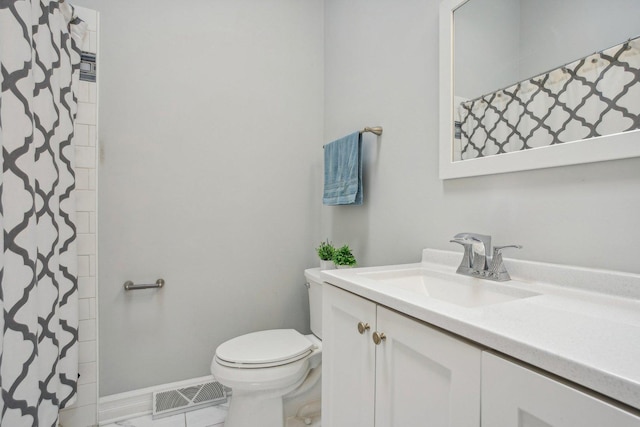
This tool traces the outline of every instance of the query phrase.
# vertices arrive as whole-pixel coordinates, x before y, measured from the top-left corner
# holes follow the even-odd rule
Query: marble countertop
[[[424,249],[422,263],[388,266],[320,271],[321,280],[500,352],[559,376],[640,410],[640,275],[626,273],[506,259],[505,264],[513,279],[500,285],[533,292],[539,295],[478,307],[464,307],[398,288],[361,276],[365,273],[416,268],[423,268],[440,273],[454,274],[462,253]],[[481,286],[488,281],[469,278]]]

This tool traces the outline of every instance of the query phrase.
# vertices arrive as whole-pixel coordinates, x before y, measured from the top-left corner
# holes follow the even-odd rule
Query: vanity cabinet
[[[371,331],[376,329],[376,304],[329,285],[323,284],[323,309],[322,332],[323,337],[322,390],[322,423],[327,426],[338,427],[351,427],[356,426],[369,427],[374,425],[375,377],[375,351],[371,337]],[[358,333],[358,325],[363,330],[363,334]]]
[[[480,399],[481,351],[476,347],[427,325],[348,292],[326,284],[323,289],[323,377],[322,404],[323,424],[333,427],[386,427],[439,426],[478,427],[480,423]]]
[[[640,427],[640,418],[615,406],[555,380],[490,353],[484,352],[482,358],[482,426],[498,427],[601,427],[605,426],[626,427]]]

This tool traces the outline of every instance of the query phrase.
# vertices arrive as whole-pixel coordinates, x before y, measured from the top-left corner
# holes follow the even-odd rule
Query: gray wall
[[[455,78],[454,88],[456,96],[472,99],[505,87],[519,80],[520,34],[520,2],[511,0],[471,0],[455,10],[454,31],[454,50]]]
[[[447,242],[455,232],[470,231],[492,234],[496,243],[521,243],[526,249],[509,254],[524,259],[640,272],[637,256],[640,168],[639,159],[446,181],[438,180],[438,0],[351,0],[191,1],[187,7],[175,1],[74,0],[102,12],[100,142],[104,149],[99,188],[100,381],[102,395],[208,374],[213,349],[225,339],[251,330],[280,327],[308,328],[302,269],[317,263],[312,249],[324,238],[352,245],[361,266],[419,261],[421,248],[458,249]],[[383,137],[365,136],[365,205],[358,207],[321,207],[322,144],[364,126],[384,125]],[[161,276],[167,280],[166,289],[125,295],[121,288],[123,280],[152,281]]]
[[[631,37],[640,36],[640,2],[632,0],[471,0],[455,11],[455,92],[457,96],[471,99],[532,77],[609,47],[619,44]]]
[[[312,168],[312,160],[322,154],[323,77],[322,2],[289,0],[253,1],[245,0],[189,1],[187,5],[174,0],[112,0],[100,2],[76,1],[101,11],[100,142],[103,157],[99,167],[99,282],[100,392],[101,396],[209,374],[215,346],[236,335],[262,329],[287,327],[308,331],[308,306],[303,269],[318,264],[313,248],[319,243],[319,169]],[[159,291],[123,292],[123,281],[153,282],[163,276],[167,286]]]
[[[522,0],[521,4],[520,63],[520,80],[531,77],[593,53],[621,43],[629,38],[640,36],[640,2],[636,0]]]
[[[511,252],[507,255],[524,259],[619,270],[640,273],[636,244],[640,237],[640,158],[499,175],[443,181],[438,179],[438,2],[427,0],[403,0],[401,4],[384,0],[325,0],[325,136],[329,140],[364,124],[385,126],[379,142],[370,140],[365,143],[366,159],[365,204],[361,207],[323,207],[323,230],[332,239],[353,243],[361,265],[372,265],[418,261],[423,247],[458,250],[449,240],[456,232],[471,231],[494,235],[494,243],[518,243],[524,245],[524,250]]]

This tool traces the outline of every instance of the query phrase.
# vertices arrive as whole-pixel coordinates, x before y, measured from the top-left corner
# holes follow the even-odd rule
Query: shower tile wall
[[[97,83],[80,81],[78,96],[79,103],[75,131],[77,220],[78,278],[79,296],[79,367],[78,396],[75,404],[60,413],[60,423],[62,427],[87,427],[97,425],[97,335],[96,246],[96,175],[97,117]],[[97,54],[98,12],[89,9],[76,7],[79,17],[87,23],[89,31],[84,40],[83,51]]]

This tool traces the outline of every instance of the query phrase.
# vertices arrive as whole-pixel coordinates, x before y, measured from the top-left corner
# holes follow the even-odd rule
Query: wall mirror
[[[446,179],[527,170],[640,156],[640,19],[640,2],[636,0],[463,0],[442,0],[440,15],[440,179]]]

